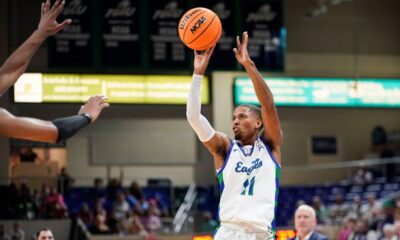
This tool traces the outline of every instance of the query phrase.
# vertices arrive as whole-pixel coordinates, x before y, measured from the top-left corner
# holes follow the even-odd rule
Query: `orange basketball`
[[[198,7],[189,10],[182,16],[179,22],[178,28],[179,36],[182,42],[188,47],[195,50],[204,50],[212,46],[217,43],[220,38],[222,30],[221,22],[218,16],[212,11],[206,8]]]

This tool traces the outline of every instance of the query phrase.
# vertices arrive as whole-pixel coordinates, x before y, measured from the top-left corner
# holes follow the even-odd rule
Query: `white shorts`
[[[214,240],[272,240],[274,239],[273,234],[266,232],[246,232],[245,230],[241,230],[235,229],[221,225],[216,232],[214,236]]]

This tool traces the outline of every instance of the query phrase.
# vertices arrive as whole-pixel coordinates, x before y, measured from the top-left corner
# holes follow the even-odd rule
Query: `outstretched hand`
[[[92,118],[92,122],[95,122],[99,116],[102,110],[110,106],[109,103],[106,102],[107,99],[108,98],[103,95],[97,95],[89,98],[89,100],[83,105],[78,113],[78,115],[81,114],[86,113],[90,114]]]
[[[62,11],[65,4],[65,0],[57,0],[52,7],[51,4],[50,0],[46,0],[46,2],[43,2],[41,6],[41,16],[40,21],[38,27],[38,31],[46,37],[51,36],[55,34],[61,30],[67,25],[71,23],[72,21],[71,19],[67,19],[62,22],[63,23],[58,23],[56,19],[58,16]]]
[[[213,53],[215,46],[212,47],[206,50],[200,51],[194,51],[194,74],[203,75],[204,75],[208,65],[210,59]]]
[[[242,36],[242,40],[240,42],[239,36],[236,37],[236,43],[237,47],[232,49],[238,62],[243,65],[247,64],[252,62],[248,53],[247,47],[248,43],[248,34],[247,32],[243,32]]]

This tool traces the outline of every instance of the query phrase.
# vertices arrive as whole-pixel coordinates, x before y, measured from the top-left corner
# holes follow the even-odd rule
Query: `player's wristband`
[[[86,114],[77,115],[69,117],[56,119],[51,122],[57,127],[58,131],[58,135],[57,142],[68,139],[84,127],[90,124],[92,120],[92,118],[90,114],[84,113]]]

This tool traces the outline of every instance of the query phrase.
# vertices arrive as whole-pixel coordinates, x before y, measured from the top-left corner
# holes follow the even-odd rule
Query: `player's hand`
[[[41,16],[40,21],[38,26],[38,30],[42,35],[46,37],[51,36],[55,34],[61,30],[67,25],[71,23],[72,21],[71,19],[67,19],[62,22],[63,23],[58,23],[56,19],[58,16],[62,11],[65,4],[65,0],[57,0],[51,7],[51,2],[50,0],[46,0],[46,2],[43,2],[41,6]]]
[[[204,75],[206,70],[211,56],[212,56],[215,46],[203,51],[194,51],[194,74],[203,75]]]
[[[236,41],[237,47],[233,49],[233,51],[237,60],[240,64],[245,65],[252,62],[248,53],[247,47],[248,43],[248,34],[247,32],[243,32],[242,36],[242,40],[240,42],[239,36],[236,37]]]
[[[102,95],[97,95],[89,98],[89,100],[83,105],[78,113],[78,115],[81,114],[86,113],[90,114],[92,118],[92,122],[96,121],[100,114],[103,109],[109,107],[109,103],[106,102],[107,99],[108,98]]]

